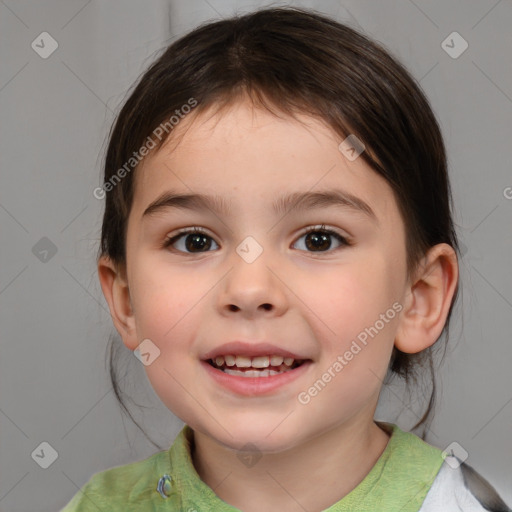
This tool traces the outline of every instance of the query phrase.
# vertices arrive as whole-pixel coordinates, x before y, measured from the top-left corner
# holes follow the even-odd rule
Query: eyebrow
[[[377,216],[369,205],[359,197],[339,189],[329,189],[313,192],[297,192],[281,196],[272,204],[274,213],[278,215],[294,210],[309,210],[324,207],[336,207],[362,213],[374,222],[378,223]],[[229,215],[230,206],[222,196],[211,196],[200,194],[180,194],[173,191],[167,191],[162,194],[145,209],[142,218],[149,217],[170,208],[193,210],[210,210],[222,215]]]

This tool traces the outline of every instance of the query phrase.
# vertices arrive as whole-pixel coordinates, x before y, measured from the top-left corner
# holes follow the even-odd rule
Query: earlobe
[[[443,243],[430,248],[416,274],[414,281],[409,288],[395,339],[395,347],[405,353],[417,353],[427,348],[435,343],[443,330],[458,282],[458,266],[456,253],[450,245]]]
[[[127,280],[125,269],[119,267],[106,256],[102,256],[98,262],[98,274],[102,290],[109,307],[110,312],[113,322],[125,345],[132,350],[136,349],[138,345],[135,326],[135,322]]]

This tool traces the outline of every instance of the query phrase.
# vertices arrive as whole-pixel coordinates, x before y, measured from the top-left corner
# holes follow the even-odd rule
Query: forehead
[[[219,112],[208,110],[184,118],[171,134],[161,149],[145,158],[136,172],[134,203],[132,210],[138,210],[139,217],[147,206],[166,190],[178,190],[183,194],[202,194],[222,196],[234,212],[255,198],[272,203],[286,191],[293,193],[330,188],[342,189],[368,203],[381,215],[389,214],[390,203],[394,202],[393,193],[386,181],[366,164],[361,157],[351,162],[339,151],[339,144],[344,140],[322,121],[306,115],[298,115],[297,119],[283,114],[276,115],[247,101],[237,103]]]

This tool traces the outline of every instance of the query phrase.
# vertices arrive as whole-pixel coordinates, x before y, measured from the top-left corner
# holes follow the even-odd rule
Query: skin
[[[242,510],[323,510],[345,496],[364,479],[386,447],[389,436],[372,420],[394,345],[404,352],[416,353],[432,345],[442,332],[458,279],[457,257],[450,246],[442,243],[430,249],[412,279],[406,275],[405,229],[391,187],[360,158],[350,162],[338,149],[341,139],[323,123],[308,116],[281,119],[242,100],[219,114],[190,116],[174,129],[179,136],[148,157],[137,170],[136,189],[127,229],[127,266],[119,268],[105,256],[98,261],[99,278],[116,328],[129,350],[135,350],[144,338],[153,341],[161,354],[144,370],[163,404],[194,429],[193,463],[200,477],[221,499]],[[232,339],[257,343],[263,339],[313,360],[306,374],[267,396],[240,396],[217,385],[200,364],[200,355]],[[275,215],[270,205],[281,193],[341,188],[368,202],[379,222],[359,212],[333,207]],[[187,193],[217,194],[232,204],[229,216],[202,211],[171,209],[142,220],[143,211],[166,189]],[[365,329],[376,322],[396,301],[403,307],[307,405],[297,401],[298,394],[309,389]],[[162,248],[165,239],[181,228],[196,226],[207,229],[211,246],[203,252],[186,252],[184,236],[171,247]],[[331,248],[324,252],[309,244],[300,229],[324,224],[354,243],[345,247],[330,236]],[[264,250],[250,265],[239,256],[235,248],[248,236],[253,236]],[[236,455],[247,442],[256,446],[262,457],[250,468]]]

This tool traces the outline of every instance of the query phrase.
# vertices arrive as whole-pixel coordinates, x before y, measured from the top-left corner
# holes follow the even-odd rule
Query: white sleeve
[[[510,508],[503,502],[493,487],[480,475],[472,468],[453,456],[447,456],[432,485],[419,511],[422,512],[511,512]]]

